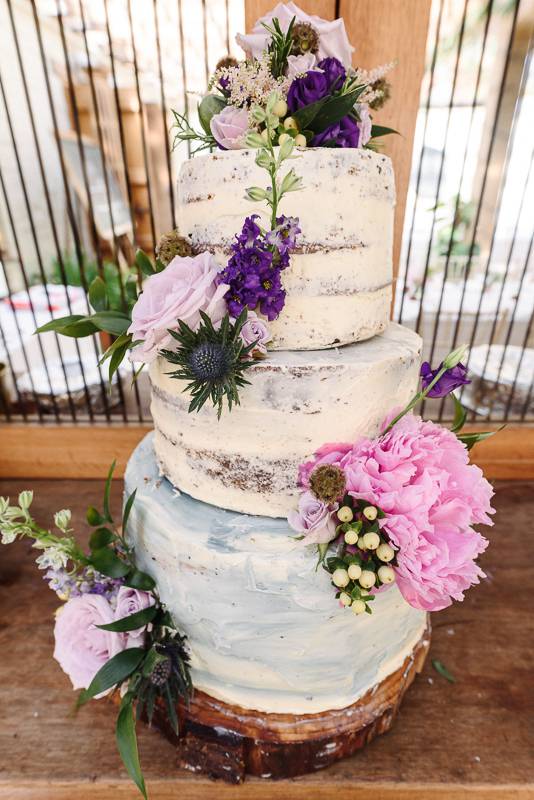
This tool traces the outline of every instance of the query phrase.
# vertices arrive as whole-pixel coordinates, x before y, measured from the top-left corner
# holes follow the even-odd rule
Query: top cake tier
[[[303,180],[303,188],[284,197],[281,208],[282,214],[299,217],[302,232],[297,250],[293,253],[290,266],[282,275],[287,301],[279,319],[270,324],[274,349],[320,349],[367,339],[384,330],[388,322],[391,298],[393,217],[395,201],[394,177],[390,158],[366,149],[311,148],[300,152],[291,165]],[[266,174],[255,163],[255,151],[233,150],[193,158],[182,165],[178,186],[178,217],[180,234],[190,237],[196,251],[210,249],[222,264],[226,262],[230,245],[248,215],[259,213],[263,223],[268,224],[264,204],[253,204],[245,195],[247,187],[265,184]]]

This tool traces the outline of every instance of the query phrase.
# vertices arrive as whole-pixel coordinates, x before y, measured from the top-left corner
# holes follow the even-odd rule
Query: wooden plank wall
[[[0,425],[0,478],[23,478],[27,479],[50,478],[60,479],[79,478],[104,478],[112,461],[117,460],[116,478],[122,477],[126,463],[136,445],[152,426],[114,424],[86,426],[80,425],[11,425]],[[484,471],[489,479],[534,479],[534,427],[511,425],[488,440],[477,445],[472,451],[472,458]],[[483,426],[470,425],[465,430],[475,430]]]
[[[395,170],[397,193],[393,262],[395,275],[397,276],[402,237],[402,231],[410,171],[414,135],[419,101],[420,87],[423,75],[431,0],[337,0],[297,0],[297,5],[308,13],[317,15],[325,19],[344,18],[349,39],[355,48],[353,64],[367,70],[394,61],[398,63],[388,76],[392,86],[392,95],[386,106],[374,115],[375,122],[389,126],[400,132],[401,136],[389,136],[384,139],[383,152],[392,158]],[[245,0],[245,15],[247,32],[251,29],[257,19],[272,9],[274,4],[273,0]]]

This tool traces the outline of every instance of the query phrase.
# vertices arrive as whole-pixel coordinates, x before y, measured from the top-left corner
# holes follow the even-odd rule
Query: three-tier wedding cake
[[[161,238],[153,260],[140,251],[135,259],[140,272],[127,277],[119,302],[99,276],[89,286],[90,315],[55,319],[42,329],[83,337],[104,330],[114,338],[104,356],[111,380],[123,357],[149,365],[155,430],[140,443],[127,465],[122,530],[113,529],[109,500],[111,469],[101,512],[91,506],[86,519],[95,527],[86,554],[70,536],[68,511],[59,512],[54,521],[63,538],[42,531],[29,516],[30,493],[22,493],[16,508],[0,497],[2,541],[33,536],[49,584],[65,603],[55,625],[55,657],[82,694],[80,702],[115,691],[121,697],[116,738],[128,772],[146,798],[135,738],[134,717],[153,720],[177,746],[178,763],[235,782],[249,773],[265,777],[288,777],[317,769],[350,754],[390,726],[401,699],[424,661],[429,643],[428,612],[444,609],[484,576],[476,561],[488,543],[473,526],[490,523],[492,489],[467,454],[478,435],[460,433],[467,414],[454,394],[456,413],[451,430],[413,414],[420,399],[447,395],[469,382],[460,347],[435,368],[420,363],[422,342],[417,333],[391,322],[394,179],[391,160],[380,152],[380,138],[391,130],[372,123],[372,113],[387,97],[386,67],[369,73],[352,67],[352,52],[342,20],[330,22],[309,16],[292,3],[280,4],[240,40],[246,59],[221,61],[198,108],[200,131],[176,111],[176,139],[209,151],[184,162],[178,180],[178,229]]]

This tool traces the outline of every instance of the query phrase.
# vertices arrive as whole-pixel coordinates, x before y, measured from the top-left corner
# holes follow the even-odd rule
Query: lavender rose
[[[271,339],[270,331],[266,323],[253,311],[248,311],[247,319],[241,331],[241,338],[246,346],[256,342],[256,346],[252,352],[253,355],[257,353],[264,355],[267,351],[266,345]]]
[[[350,67],[353,48],[348,39],[343,19],[328,21],[314,15],[308,15],[292,2],[278,3],[274,9],[257,21],[249,35],[238,34],[236,38],[237,43],[249,54],[257,59],[267,47],[270,36],[269,32],[263,27],[262,23],[272,24],[272,20],[276,17],[279,21],[282,32],[286,32],[291,21],[295,16],[297,22],[306,22],[313,26],[319,37],[319,44],[318,55],[320,59],[333,56],[339,59],[345,67]]]
[[[336,523],[332,514],[335,507],[318,500],[309,490],[300,495],[298,511],[291,511],[288,516],[288,524],[297,532],[304,534],[305,544],[330,542],[336,535]]]
[[[467,376],[467,369],[465,365],[459,363],[451,369],[446,370],[442,376],[427,394],[428,397],[435,398],[442,398],[461,386],[471,383]],[[430,384],[441,368],[442,364],[436,370],[432,370],[429,362],[425,362],[421,365],[420,374],[422,380],[423,388],[425,388]]]
[[[243,108],[239,109],[233,106],[226,106],[222,111],[212,117],[210,123],[211,131],[220,148],[227,150],[244,148],[244,143],[245,135],[249,127],[248,115],[248,111]]]
[[[360,143],[360,131],[359,126],[355,119],[347,115],[340,120],[339,122],[329,126],[324,130],[312,138],[311,145],[314,147],[322,146],[328,144],[332,144],[338,147],[346,147],[357,148]]]
[[[132,335],[134,341],[141,339],[142,343],[133,349],[130,354],[131,360],[149,363],[154,360],[159,350],[166,347],[171,343],[172,338],[167,329],[177,329],[177,319],[182,320],[195,330],[201,321],[199,311],[204,311],[211,319],[214,325],[218,325],[226,312],[225,294],[229,287],[217,281],[219,267],[213,256],[208,251],[193,257],[175,257],[163,271],[149,277],[144,284],[143,291],[132,310],[132,322],[128,330]]]
[[[328,79],[325,73],[315,70],[311,70],[301,77],[295,79],[290,86],[287,97],[287,104],[290,112],[293,113],[303,107],[315,102],[324,97],[329,93],[329,88]]]
[[[121,585],[117,595],[117,602],[114,617],[116,621],[154,605],[154,598],[150,593]],[[144,626],[135,630],[122,634],[125,648],[136,647],[143,647],[145,638],[146,626]]]
[[[60,609],[57,615],[54,632],[55,640],[54,657],[71,680],[74,689],[86,689],[100,668],[113,656],[125,648],[125,638],[119,634],[100,630],[96,626],[102,624],[108,624],[114,621],[113,611],[109,603],[102,595],[86,594],[71,599]],[[105,696],[106,692],[97,697]]]

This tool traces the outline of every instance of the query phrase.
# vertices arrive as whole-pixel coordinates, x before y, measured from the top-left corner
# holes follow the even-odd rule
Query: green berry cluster
[[[373,613],[368,603],[376,598],[370,591],[383,585],[393,583],[395,579],[396,553],[384,531],[380,529],[379,520],[384,518],[385,514],[381,509],[362,500],[357,500],[346,494],[336,513],[340,524],[337,528],[337,539],[333,541],[337,546],[337,555],[324,558],[323,566],[332,575],[332,583],[337,590],[336,596],[344,606],[350,607],[354,614]]]

